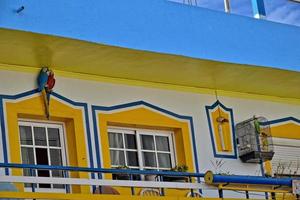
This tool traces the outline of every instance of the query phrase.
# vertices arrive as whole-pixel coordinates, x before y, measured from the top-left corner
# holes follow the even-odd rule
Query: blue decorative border
[[[213,105],[209,106],[205,106],[206,112],[209,128],[210,135],[213,149],[214,157],[218,158],[222,158],[237,159],[237,150],[236,145],[234,121],[233,110],[230,108],[225,107],[218,99]],[[219,106],[225,110],[226,111],[230,113],[230,117],[232,128],[232,138],[234,154],[232,155],[227,155],[221,154],[216,152],[215,145],[214,135],[213,132],[212,125],[211,123],[209,110],[211,110],[215,108],[215,107]]]
[[[108,107],[92,105],[92,113],[94,129],[95,147],[97,159],[97,165],[100,169],[101,167],[101,163],[100,156],[101,156],[100,152],[99,139],[99,135],[97,127],[98,122],[96,117],[97,111],[111,111],[120,109],[133,107],[138,106],[144,106],[160,112],[174,117],[179,119],[183,119],[189,121],[192,137],[193,153],[194,151],[195,166],[196,172],[199,173],[199,169],[198,162],[196,145],[194,128],[193,119],[191,116],[187,116],[181,115],[175,113],[164,109],[144,101],[137,101],[135,102],[134,102],[118,105]],[[99,178],[102,178],[100,174],[99,173]],[[100,124],[101,122],[99,118]]]
[[[277,119],[265,122],[262,122],[259,124],[264,125],[271,125],[284,122],[293,121],[300,124],[300,119],[298,119],[294,117],[284,117],[286,118]]]
[[[4,163],[8,163],[8,156],[6,140],[6,136],[5,123],[3,105],[3,99],[14,100],[32,95],[38,93],[37,88],[33,90],[29,91],[15,95],[0,95],[0,120],[2,136],[3,153],[4,157]],[[71,100],[57,93],[53,92],[52,95],[57,98],[74,106],[81,107],[83,107],[84,111],[86,130],[88,146],[90,165],[90,167],[94,167],[92,149],[91,135],[89,121],[88,111],[88,107],[87,103],[77,102]],[[9,171],[6,167],[5,171],[5,175],[9,175]],[[94,178],[94,176],[92,173],[92,178]]]

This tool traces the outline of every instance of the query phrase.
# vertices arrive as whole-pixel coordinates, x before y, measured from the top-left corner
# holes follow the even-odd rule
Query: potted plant
[[[130,180],[130,176],[131,175],[122,173],[118,173],[116,174],[112,174],[113,179],[116,180]],[[125,165],[121,166],[119,166],[114,169],[118,169],[122,170],[127,169],[125,170],[129,169],[129,167]]]
[[[163,181],[170,182],[188,182],[188,177],[182,176],[178,176],[164,175],[163,177]],[[184,165],[176,165],[173,169],[172,167],[170,171],[177,172],[187,172],[188,168],[188,166]]]

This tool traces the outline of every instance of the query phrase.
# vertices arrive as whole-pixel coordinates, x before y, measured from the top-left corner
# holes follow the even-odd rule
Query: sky
[[[296,3],[289,0],[264,0],[267,15],[266,20],[287,24],[298,26],[300,26],[300,3]],[[251,0],[230,0],[231,8],[231,12],[235,14],[252,17],[252,11]],[[192,3],[194,5],[220,11],[224,11],[224,5],[223,0],[173,0],[171,1],[179,2]]]

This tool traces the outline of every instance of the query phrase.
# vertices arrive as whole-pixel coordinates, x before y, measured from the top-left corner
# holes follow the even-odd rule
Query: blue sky
[[[267,16],[266,20],[293,25],[300,26],[300,3],[296,3],[289,0],[264,0],[266,9]],[[237,14],[252,17],[252,11],[251,0],[230,0],[231,6],[231,12]],[[196,1],[197,1],[197,5],[201,7],[209,8],[215,10],[223,11],[224,7],[223,0],[172,0],[176,2],[187,2],[185,3],[192,2],[194,6]]]

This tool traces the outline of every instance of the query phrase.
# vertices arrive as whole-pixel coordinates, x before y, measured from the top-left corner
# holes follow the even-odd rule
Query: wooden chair
[[[141,196],[160,196],[160,192],[159,189],[149,188],[145,188],[141,190],[140,195]]]

